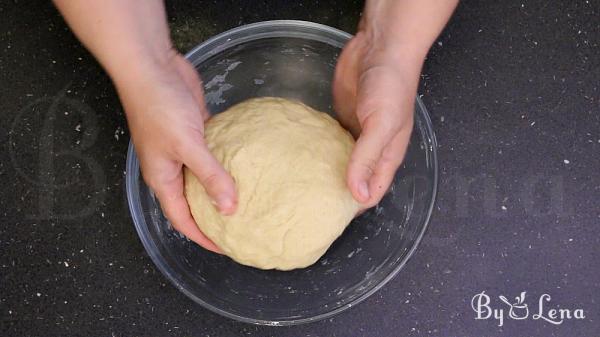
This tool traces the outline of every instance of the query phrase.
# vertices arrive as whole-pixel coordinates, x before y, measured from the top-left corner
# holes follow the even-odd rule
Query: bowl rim
[[[131,139],[127,151],[125,185],[129,210],[139,237],[148,255],[161,272],[175,287],[189,298],[203,307],[217,314],[245,323],[274,326],[295,325],[317,321],[331,317],[344,311],[358,304],[379,290],[398,274],[414,254],[427,230],[437,196],[438,180],[437,142],[429,114],[418,94],[415,101],[422,112],[422,117],[424,121],[424,127],[429,143],[431,165],[433,172],[432,194],[423,223],[423,225],[412,246],[399,264],[379,283],[350,302],[334,308],[329,311],[311,317],[274,321],[243,316],[226,311],[207,302],[198,297],[182,286],[177,279],[175,274],[159,256],[157,246],[149,237],[143,229],[146,225],[141,204],[139,188],[140,165]],[[206,40],[185,54],[186,58],[234,34],[257,29],[278,27],[283,29],[308,28],[331,34],[346,40],[353,38],[351,34],[319,23],[297,20],[270,20],[244,25],[228,30]],[[231,44],[223,46],[213,54],[231,46]],[[235,42],[236,40],[231,39],[225,42]]]

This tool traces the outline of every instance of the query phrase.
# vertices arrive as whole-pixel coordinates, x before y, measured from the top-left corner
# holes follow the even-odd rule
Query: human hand
[[[368,208],[377,204],[383,197],[404,157],[413,127],[414,104],[422,60],[418,58],[405,57],[401,51],[393,48],[374,48],[373,36],[366,32],[360,32],[347,44],[339,58],[334,79],[334,93],[335,107],[342,125],[348,129],[357,139],[347,170],[347,184],[355,199]]]
[[[212,155],[204,142],[204,122],[210,116],[205,107],[201,82],[196,71],[191,64],[180,55],[173,51],[165,63],[146,67],[143,71],[129,76],[130,80],[117,82],[117,87],[127,114],[128,122],[134,145],[139,158],[144,179],[155,193],[166,216],[177,230],[203,247],[212,251],[219,252],[219,248],[199,230],[191,214],[184,194],[183,165],[187,166],[200,181],[222,214],[232,214],[236,208],[237,198],[233,179]]]
[[[357,34],[345,47],[338,61],[334,81],[333,90],[335,107],[342,125],[349,129],[357,139],[347,170],[347,184],[355,199],[368,208],[378,203],[384,195],[405,155],[413,125],[414,102],[421,68],[429,48],[444,26],[459,0],[438,1],[434,0],[367,0]]]

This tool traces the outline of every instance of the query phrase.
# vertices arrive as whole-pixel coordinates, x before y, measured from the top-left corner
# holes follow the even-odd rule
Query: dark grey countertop
[[[77,42],[48,2],[1,1],[0,6],[0,180],[0,336],[9,336],[531,336],[598,336],[600,325],[600,1],[463,2],[430,53],[423,74],[420,91],[432,117],[439,142],[440,181],[438,198],[426,238],[405,269],[382,289],[361,304],[329,320],[297,327],[272,328],[238,323],[204,310],[176,290],[154,267],[138,239],[128,213],[123,186],[125,155],[129,138],[122,110],[110,81],[88,53]],[[176,46],[184,50],[223,30],[251,22],[282,18],[312,20],[353,32],[362,4],[357,1],[167,1]],[[567,319],[561,325],[534,318],[540,296],[546,292],[552,299],[543,303],[545,318],[551,308],[582,309],[585,319]],[[502,328],[495,319],[477,320],[471,305],[472,297],[484,291],[492,297],[490,307],[505,310]],[[524,290],[531,315],[526,320],[511,320],[499,294],[512,300]]]

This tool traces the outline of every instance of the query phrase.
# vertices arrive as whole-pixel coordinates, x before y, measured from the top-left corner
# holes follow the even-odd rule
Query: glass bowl
[[[136,229],[147,252],[160,271],[184,294],[207,309],[234,319],[254,324],[285,325],[304,323],[329,317],[359,303],[384,285],[400,271],[415,250],[425,232],[435,199],[437,180],[436,142],[429,117],[421,100],[416,98],[414,130],[404,163],[397,173],[392,186],[380,204],[355,219],[318,262],[307,268],[290,271],[261,270],[237,264],[227,257],[208,252],[174,231],[162,213],[158,201],[143,181],[134,147],[130,143],[127,160],[126,187],[129,206]],[[199,72],[204,82],[207,106],[211,113],[218,113],[243,100],[259,96],[277,96],[297,99],[319,110],[335,115],[332,109],[331,83],[337,58],[344,44],[351,38],[349,34],[320,24],[298,21],[269,21],[239,27],[211,38],[185,55]]]

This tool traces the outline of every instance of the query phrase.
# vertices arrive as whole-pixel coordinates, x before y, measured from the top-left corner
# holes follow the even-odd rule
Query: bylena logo
[[[528,305],[524,303],[525,299],[526,292],[521,292],[520,296],[515,297],[515,303],[511,304],[505,296],[501,295],[499,297],[502,302],[506,303],[509,307],[509,316],[511,319],[520,320],[526,319],[529,315]]]
[[[566,320],[581,320],[585,319],[585,315],[584,310],[579,308],[573,309],[557,307],[551,303],[551,295],[543,293],[537,300],[537,308],[533,307],[530,309],[528,303],[526,303],[526,292],[524,291],[512,301],[508,300],[505,296],[501,295],[498,296],[499,301],[492,303],[491,297],[483,291],[473,297],[471,301],[471,306],[475,313],[475,319],[480,320],[495,319],[500,327],[504,325],[506,312],[508,312],[507,318],[514,320],[524,320],[528,319],[535,320],[540,320],[547,323],[555,325],[560,325]],[[503,307],[493,307],[499,305]]]

